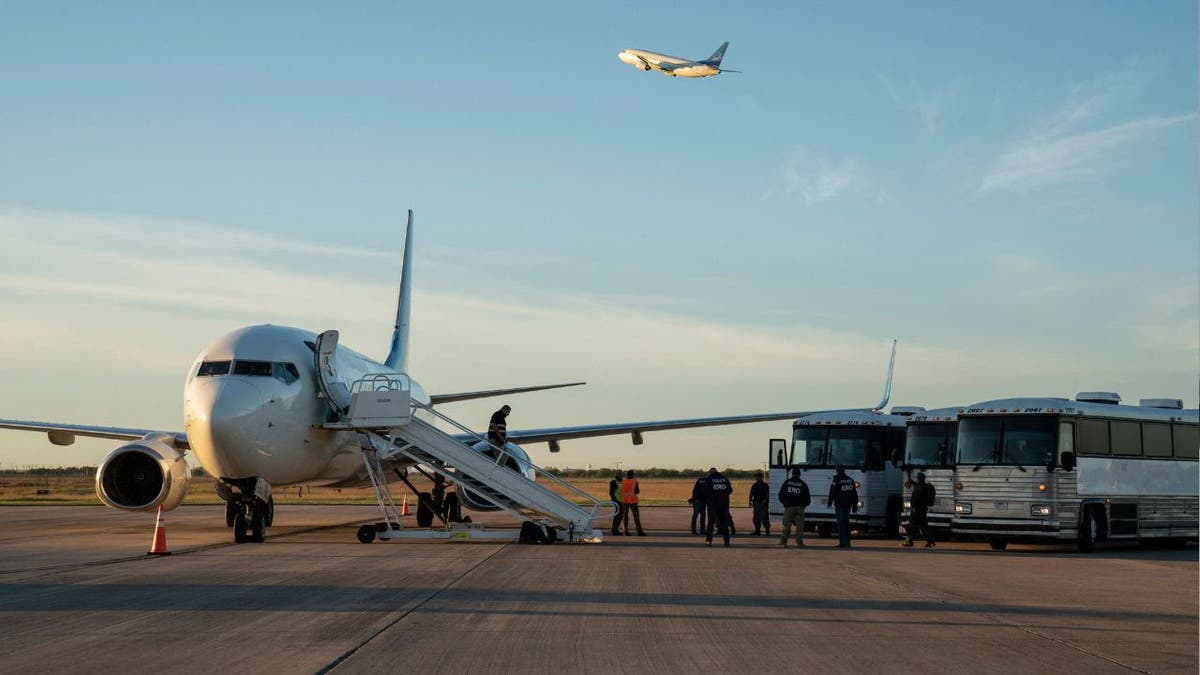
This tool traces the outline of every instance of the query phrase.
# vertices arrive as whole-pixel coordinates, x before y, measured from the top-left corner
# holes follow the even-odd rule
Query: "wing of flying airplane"
[[[537,391],[560,388],[579,386],[586,384],[586,381],[569,383],[521,387],[446,394],[436,394],[429,396],[433,405],[453,402]]]
[[[189,448],[188,440],[185,433],[159,430],[101,426],[0,419],[0,429],[12,429],[47,433],[50,442],[56,445],[72,445],[76,436],[123,440],[139,440],[151,434],[164,433],[174,438],[174,444],[181,449]]]

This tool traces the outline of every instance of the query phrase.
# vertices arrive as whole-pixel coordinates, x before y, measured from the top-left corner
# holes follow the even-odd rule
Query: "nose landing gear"
[[[233,529],[235,543],[255,542],[260,544],[265,540],[266,528],[273,524],[274,510],[274,503],[269,484],[260,478],[248,479],[221,479],[217,484],[217,493],[226,503],[225,515],[226,525]]]

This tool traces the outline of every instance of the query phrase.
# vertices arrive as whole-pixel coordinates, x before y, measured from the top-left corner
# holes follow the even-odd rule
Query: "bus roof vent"
[[[1151,398],[1149,399],[1142,399],[1138,402],[1140,407],[1160,408],[1166,409],[1183,410],[1183,403],[1182,399],[1168,398]]]
[[[1081,392],[1076,395],[1076,400],[1080,402],[1089,402],[1115,405],[1120,403],[1121,399],[1120,394],[1113,392]]]
[[[927,410],[922,406],[895,406],[890,409],[890,414],[894,415],[909,416]]]

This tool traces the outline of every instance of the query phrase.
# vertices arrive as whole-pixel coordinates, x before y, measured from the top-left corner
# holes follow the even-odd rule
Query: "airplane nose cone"
[[[204,468],[215,476],[230,478],[241,478],[257,475],[252,462],[263,425],[263,408],[265,400],[261,391],[251,383],[228,377],[208,377],[195,379],[189,387],[185,401],[185,426],[191,448]]]

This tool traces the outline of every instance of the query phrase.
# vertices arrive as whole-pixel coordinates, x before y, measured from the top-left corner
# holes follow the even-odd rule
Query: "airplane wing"
[[[437,394],[429,396],[433,405],[468,400],[544,390],[578,386],[586,384],[586,382],[575,382],[559,384],[541,385],[522,387],[447,394]]]
[[[646,432],[752,423],[798,418],[817,413],[877,411],[885,407],[889,401],[894,369],[897,341],[893,340],[881,402],[870,408],[848,408],[844,409],[799,411],[759,414],[608,424],[511,431],[507,433],[507,440],[520,444],[545,442],[550,443],[552,452],[558,452],[558,441],[573,439],[630,434],[635,445],[641,444],[641,434]]]
[[[512,431],[507,434],[508,440],[520,444],[524,444],[626,434],[634,435],[634,444],[640,444],[640,434],[648,432],[690,428],[720,426],[790,419],[794,419],[816,413],[855,412],[866,411],[870,408],[851,408],[836,410],[815,410],[686,419],[607,424]]]
[[[52,444],[59,445],[73,445],[76,436],[80,436],[121,440],[137,440],[154,433],[165,433],[160,430],[69,424],[44,422],[0,419],[0,429],[8,429],[41,432],[47,433]],[[176,448],[186,449],[190,446],[185,432],[166,432],[174,437]]]
[[[683,65],[688,65],[686,64],[676,64],[665,62],[661,62],[657,64],[647,64],[653,67],[668,73]]]

